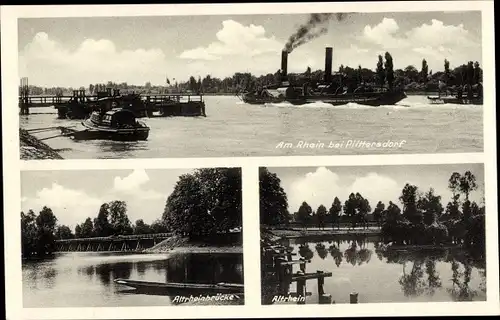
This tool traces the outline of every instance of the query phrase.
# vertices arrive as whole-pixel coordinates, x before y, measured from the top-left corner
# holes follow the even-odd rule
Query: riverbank
[[[57,151],[38,139],[32,135],[28,133],[25,129],[19,129],[20,145],[20,156],[21,160],[36,160],[59,159],[64,159]]]
[[[147,253],[243,253],[243,250],[241,241],[225,244],[211,244],[206,242],[196,241],[191,240],[186,237],[173,236],[169,238],[148,249],[146,249],[142,252]]]
[[[303,229],[305,230],[289,229],[280,229],[266,230],[266,232],[278,237],[288,239],[305,237],[316,236],[342,235],[353,235],[357,236],[380,235],[380,228],[373,228],[371,229],[349,229],[331,230],[311,230]]]

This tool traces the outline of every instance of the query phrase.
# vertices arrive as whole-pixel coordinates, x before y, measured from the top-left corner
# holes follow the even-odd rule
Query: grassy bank
[[[60,159],[64,158],[55,150],[50,147],[46,144],[30,134],[24,129],[19,129],[20,143],[20,156],[21,160],[35,160]]]
[[[206,241],[200,241],[192,240],[186,237],[173,236],[168,238],[151,248],[144,250],[145,253],[173,253],[177,252],[188,253],[243,253],[241,241],[235,241],[228,243],[210,243]]]

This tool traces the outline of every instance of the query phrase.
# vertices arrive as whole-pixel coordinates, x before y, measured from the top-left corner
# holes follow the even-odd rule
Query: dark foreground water
[[[113,283],[114,279],[121,278],[159,282],[206,283],[243,283],[242,254],[138,254],[94,253],[60,253],[53,259],[35,262],[25,262],[22,269],[23,283],[23,301],[24,307],[105,307],[128,306],[160,306],[171,305],[173,297],[156,295],[138,294],[131,292],[131,288]]]
[[[232,156],[348,155],[365,154],[483,152],[483,106],[447,105],[430,105],[425,96],[410,96],[394,106],[371,107],[352,104],[334,107],[323,103],[314,103],[302,106],[294,106],[286,103],[262,105],[248,105],[233,96],[205,96],[207,117],[143,118],[151,128],[148,140],[136,142],[90,141],[75,142],[64,136],[44,141],[55,149],[66,149],[60,154],[65,158],[71,159],[132,158],[223,157]],[[79,125],[80,121],[58,120],[54,108],[32,108],[32,116],[20,116],[20,126],[27,129],[44,127]],[[398,147],[364,147],[360,144],[353,144],[356,140],[366,142],[398,142]],[[57,131],[35,135],[41,138],[57,135]],[[317,148],[305,148],[306,143],[318,144]],[[333,148],[328,148],[333,141]],[[353,143],[347,146],[350,139]]]
[[[351,292],[358,292],[359,303],[402,302],[441,302],[486,300],[486,272],[484,259],[476,259],[469,253],[463,250],[401,251],[383,252],[381,248],[377,237],[347,237],[343,236],[324,240],[300,239],[292,240],[284,244],[291,246],[298,255],[294,259],[301,257],[312,260],[306,267],[306,272],[314,272],[320,270],[333,273],[332,277],[326,278],[324,287],[325,293],[330,294],[336,303],[349,303],[349,296]],[[306,284],[306,291],[312,294],[306,298],[306,303],[318,303],[317,280],[308,280]],[[295,284],[291,284],[290,291],[296,292]],[[295,264],[293,272],[297,271],[299,267]],[[264,292],[269,292],[266,288],[263,283]]]

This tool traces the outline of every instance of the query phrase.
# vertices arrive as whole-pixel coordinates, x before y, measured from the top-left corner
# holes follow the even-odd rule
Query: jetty
[[[293,259],[296,254],[291,249],[284,246],[269,242],[265,240],[261,242],[261,258],[262,278],[270,288],[277,288],[273,291],[273,295],[269,299],[271,303],[278,302],[295,302],[298,304],[305,304],[307,295],[311,297],[312,293],[306,291],[306,282],[310,280],[316,280],[317,284],[318,304],[332,304],[332,298],[330,294],[326,294],[324,290],[324,282],[326,277],[331,277],[332,273],[319,270],[315,272],[307,272],[306,267],[310,260],[306,260],[305,258]],[[290,292],[290,285],[296,282],[296,292]],[[294,273],[294,266],[298,266],[298,270]]]
[[[98,111],[104,108],[110,109],[115,108],[120,108],[132,110],[137,117],[161,117],[184,116],[190,117],[201,116],[206,116],[204,97],[202,93],[179,93],[157,94],[142,94],[130,93],[122,94],[119,89],[108,88],[104,91],[88,95],[85,90],[74,90],[72,95],[41,95],[35,96],[29,94],[28,80],[22,77],[19,93],[19,103],[20,115],[30,115],[30,108],[39,107],[53,107],[57,110],[58,118],[63,119],[85,119],[94,111]]]

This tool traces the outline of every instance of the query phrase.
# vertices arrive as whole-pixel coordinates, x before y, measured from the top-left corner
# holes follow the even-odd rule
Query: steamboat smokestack
[[[287,68],[288,52],[285,50],[282,51],[281,60],[281,75],[282,81],[286,81],[287,77]]]
[[[333,52],[333,48],[331,47],[326,47],[325,50],[325,68],[324,81],[328,83],[332,82],[331,81],[332,75],[332,66]]]

